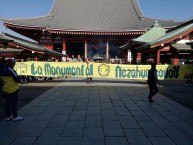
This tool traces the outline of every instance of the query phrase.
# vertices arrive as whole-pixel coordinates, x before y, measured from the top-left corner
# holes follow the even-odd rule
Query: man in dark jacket
[[[6,65],[1,66],[0,75],[0,79],[2,80],[3,84],[3,89],[2,87],[3,94],[5,98],[5,110],[7,118],[6,119],[7,121],[11,120],[16,121],[22,120],[25,118],[17,116],[17,107],[18,101],[19,83],[21,79],[20,79],[15,70],[13,70],[15,63],[12,59],[8,59],[7,61],[6,59]]]
[[[151,66],[151,68],[148,72],[148,80],[149,90],[150,88],[149,97],[148,95],[149,102],[154,102],[154,100],[152,99],[154,95],[158,92],[158,88],[157,85],[159,85],[158,77],[157,76],[156,63],[152,63]]]

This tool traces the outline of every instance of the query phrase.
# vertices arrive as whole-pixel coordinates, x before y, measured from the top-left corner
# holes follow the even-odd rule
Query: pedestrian
[[[86,79],[86,83],[92,83],[92,77],[87,77]],[[85,60],[86,62],[88,68],[90,64],[91,61],[92,63],[92,59],[88,59],[88,58]]]
[[[157,63],[151,63],[151,68],[148,72],[148,83],[150,92],[149,93],[149,97],[148,95],[149,102],[154,102],[154,100],[152,99],[154,95],[158,92],[158,87],[159,83],[157,75],[156,64]]]
[[[5,112],[7,117],[6,120],[9,121],[9,120],[18,121],[23,120],[24,118],[17,115],[17,108],[18,100],[19,84],[18,84],[20,81],[21,80],[14,69],[13,68],[15,64],[14,60],[12,59],[7,59],[6,61],[6,65],[3,66],[0,71],[0,77],[3,83],[3,89],[2,89],[5,99]]]

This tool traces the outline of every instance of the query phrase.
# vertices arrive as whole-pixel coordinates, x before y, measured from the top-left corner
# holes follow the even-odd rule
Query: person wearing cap
[[[3,83],[3,89],[2,89],[5,99],[5,112],[7,117],[6,120],[9,121],[9,120],[18,121],[23,120],[24,118],[17,115],[17,108],[18,100],[19,84],[21,79],[19,77],[16,72],[13,68],[15,64],[14,60],[12,59],[7,59],[6,61],[6,65],[3,66],[0,71],[0,77]]]

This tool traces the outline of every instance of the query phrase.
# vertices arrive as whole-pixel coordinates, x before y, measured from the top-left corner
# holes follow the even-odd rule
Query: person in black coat
[[[158,92],[158,87],[159,83],[157,75],[156,64],[157,63],[152,63],[151,66],[151,68],[148,72],[148,83],[150,92],[149,93],[149,97],[148,95],[149,102],[154,102],[154,100],[152,99],[154,95]]]

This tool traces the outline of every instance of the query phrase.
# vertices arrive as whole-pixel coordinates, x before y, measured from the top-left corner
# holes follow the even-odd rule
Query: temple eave
[[[10,28],[17,28],[22,29],[35,30],[43,30],[46,28],[35,26],[28,26],[22,25],[12,24],[4,22],[4,26]]]
[[[151,48],[153,48],[164,45],[168,43],[172,43],[170,42],[175,41],[179,39],[183,39],[181,38],[184,37],[193,31],[192,30],[191,28],[190,30],[188,30],[184,32],[170,38],[159,42],[155,44],[151,45]]]
[[[143,31],[135,31],[119,32],[105,32],[99,31],[101,32],[87,31],[70,31],[54,30],[48,30],[49,33],[57,34],[61,34],[76,35],[135,35],[142,34],[145,32]]]
[[[35,26],[28,26],[24,25],[12,24],[5,22],[4,21],[4,26],[10,28],[10,29],[12,28],[28,30],[35,30],[48,31],[49,33],[56,34],[60,34],[77,35],[139,35],[144,33],[144,30],[139,30],[123,31],[106,31],[108,30],[103,31],[101,30],[97,32],[98,31],[89,31],[73,30],[63,30],[59,29],[55,30],[56,29],[51,29],[43,27]]]

